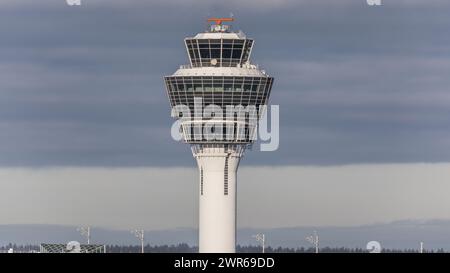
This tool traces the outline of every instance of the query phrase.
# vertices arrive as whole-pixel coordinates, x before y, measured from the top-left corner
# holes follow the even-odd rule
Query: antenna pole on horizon
[[[90,243],[90,226],[86,226],[88,227],[81,227],[77,228],[77,231],[79,231],[81,235],[86,237],[88,246]]]
[[[265,234],[260,233],[260,234],[253,235],[252,238],[253,236],[256,240],[257,241],[261,243],[262,249],[262,253],[265,253]]]
[[[145,232],[142,228],[141,230],[136,229],[136,230],[130,232],[132,233],[140,240],[141,246],[141,253],[144,253],[144,236]]]
[[[314,234],[305,238],[306,240],[314,246],[316,255],[318,252],[319,254],[319,237],[316,230],[314,230]]]

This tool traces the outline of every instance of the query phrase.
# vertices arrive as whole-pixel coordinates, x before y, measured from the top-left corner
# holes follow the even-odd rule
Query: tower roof
[[[245,39],[246,37],[244,33],[240,31],[241,32],[207,32],[199,33],[195,36],[192,38],[197,39]]]

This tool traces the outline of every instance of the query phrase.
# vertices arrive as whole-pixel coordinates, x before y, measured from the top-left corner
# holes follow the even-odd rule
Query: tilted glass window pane
[[[232,91],[233,87],[233,85],[231,84],[225,84],[224,87],[224,91]]]
[[[238,44],[234,44],[233,47],[233,49],[242,49],[243,45],[241,44],[236,45]]]
[[[231,61],[228,59],[229,60],[223,59],[222,60],[222,66],[225,67],[230,67],[231,65]]]
[[[198,50],[197,48],[193,48],[193,52],[194,56],[195,59],[199,59],[199,55]]]
[[[202,85],[197,83],[198,84],[194,84],[194,90],[197,91],[202,91],[203,89]]]
[[[222,53],[222,58],[227,59],[231,58],[231,54],[232,50],[230,49],[224,49]]]
[[[221,53],[221,44],[211,44],[211,54],[212,58],[220,59]]]
[[[239,63],[239,59],[231,59],[230,67],[231,66],[232,67],[236,67]]]
[[[220,49],[211,49],[211,58],[215,59],[219,59],[220,57]]]
[[[233,59],[240,59],[242,52],[242,50],[240,49],[233,49],[232,56]]]
[[[246,40],[246,43],[245,43],[243,55],[242,62],[244,62],[248,61],[252,46],[253,42],[252,40]]]
[[[244,79],[243,77],[236,77],[235,79],[234,77],[234,82],[237,83],[241,83],[241,85]]]
[[[209,59],[210,57],[210,53],[209,49],[200,49],[200,54],[202,59]]]
[[[194,55],[194,51],[193,50],[189,50],[189,56],[191,60],[195,59],[197,57]]]
[[[205,83],[204,86],[204,90],[207,91],[212,91],[212,84],[210,83]]]
[[[223,85],[224,84],[218,83],[214,83],[213,88],[214,86],[214,91],[222,91],[224,90]]]

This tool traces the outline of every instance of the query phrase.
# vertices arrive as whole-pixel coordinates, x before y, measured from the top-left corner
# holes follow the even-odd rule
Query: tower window
[[[228,158],[227,156],[225,160],[224,177],[224,195],[228,195]]]
[[[200,194],[203,195],[203,168],[201,168],[200,173]]]

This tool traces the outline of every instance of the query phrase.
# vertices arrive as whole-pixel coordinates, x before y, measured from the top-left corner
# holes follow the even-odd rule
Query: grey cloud
[[[238,227],[243,228],[249,227],[268,228],[304,226],[353,226],[405,219],[447,219],[450,207],[448,178],[450,171],[449,164],[383,164],[334,167],[297,167],[293,166],[277,167],[244,167],[239,171],[238,184]],[[140,227],[152,230],[181,227],[195,227],[198,220],[196,169],[192,168],[0,168],[0,177],[2,188],[0,195],[0,224],[18,224],[22,223],[37,224],[89,225],[125,229]],[[25,202],[15,202],[10,200],[28,200]]]
[[[256,40],[252,58],[276,78],[270,102],[281,106],[281,148],[274,153],[248,152],[244,164],[342,164],[372,162],[398,162],[449,161],[450,133],[448,117],[450,53],[448,48],[449,4],[444,1],[387,1],[379,8],[370,8],[362,1],[273,1],[217,2],[205,1],[190,8],[196,2],[188,1],[84,1],[81,7],[68,7],[63,0],[48,0],[37,3],[33,1],[2,1],[0,13],[0,126],[2,130],[0,137],[0,164],[10,166],[85,165],[110,166],[180,165],[191,166],[193,162],[187,146],[171,140],[169,130],[172,123],[162,77],[173,72],[179,65],[187,62],[182,38],[203,30],[206,16],[235,14],[237,27]]]

